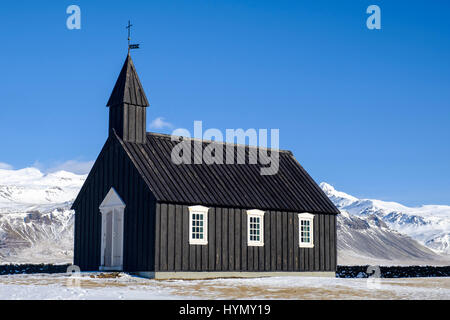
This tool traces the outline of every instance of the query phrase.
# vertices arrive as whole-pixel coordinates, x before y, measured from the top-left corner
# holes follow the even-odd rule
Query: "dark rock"
[[[0,265],[0,275],[4,275],[21,273],[23,274],[44,273],[66,273],[67,268],[70,264],[59,265],[47,264],[8,264],[4,265]]]
[[[424,277],[450,277],[450,266],[380,266],[380,278],[401,278]],[[366,274],[368,277],[374,274],[373,271],[368,272],[368,265],[364,266],[337,266],[336,277],[341,278],[352,278],[361,277],[361,273]]]

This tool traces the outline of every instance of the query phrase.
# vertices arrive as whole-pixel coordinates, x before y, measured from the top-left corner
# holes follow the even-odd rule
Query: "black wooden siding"
[[[107,141],[100,154],[86,181],[74,206],[75,212],[74,263],[84,270],[97,270],[100,264],[101,236],[101,214],[98,208],[111,187],[115,189],[126,204],[124,216],[124,271],[152,271],[154,267],[154,257],[155,199],[146,186],[140,175],[116,139],[112,138]]]
[[[247,246],[247,213],[245,209],[213,207],[208,210],[208,245],[189,245],[189,215],[188,206],[175,204],[159,203],[156,206],[155,255],[155,271],[336,271],[336,214],[315,214],[314,223],[314,248],[299,248],[298,219],[298,212],[274,211],[266,211],[264,217],[264,246],[260,247],[252,246]]]
[[[122,104],[124,105],[118,106],[110,107],[109,120],[109,129],[110,131],[114,129],[119,137],[126,141],[133,141],[137,143],[145,143],[146,139],[146,116],[145,107],[131,105],[127,104]]]

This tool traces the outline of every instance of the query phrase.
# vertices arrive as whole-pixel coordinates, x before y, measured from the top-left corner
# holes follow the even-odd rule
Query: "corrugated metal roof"
[[[279,151],[279,171],[273,175],[260,175],[260,169],[265,165],[248,163],[249,150],[254,147],[239,145],[233,145],[235,164],[182,164],[178,165],[172,162],[171,157],[172,149],[179,141],[172,141],[170,135],[147,133],[147,140],[145,144],[130,143],[119,140],[158,201],[164,202],[216,206],[249,208],[322,213],[340,213],[320,188],[298,162],[290,151]],[[246,164],[236,164],[237,149],[245,148]],[[192,151],[195,140],[183,138],[192,144]],[[223,148],[223,157],[226,158],[227,148]],[[203,150],[209,143],[204,141],[202,145]],[[223,144],[228,146],[231,150],[230,144]]]
[[[107,106],[111,107],[116,105],[120,105],[125,103],[138,106],[142,106],[147,107],[149,104],[142,86],[130,55],[128,54],[124,64],[115,85],[107,104]]]

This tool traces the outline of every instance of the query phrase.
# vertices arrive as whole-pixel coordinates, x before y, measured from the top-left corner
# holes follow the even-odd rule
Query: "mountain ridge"
[[[359,199],[353,196],[337,190],[332,186],[324,182],[319,185],[325,193],[337,207],[339,210],[347,212],[352,215],[359,217],[374,215],[378,217],[392,229],[409,236],[425,246],[438,253],[450,254],[450,206],[442,205],[423,205],[419,207],[408,207],[396,202],[371,199]]]

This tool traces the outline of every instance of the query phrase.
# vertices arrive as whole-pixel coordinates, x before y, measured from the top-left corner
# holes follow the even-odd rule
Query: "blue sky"
[[[141,43],[141,49],[133,52],[133,59],[151,105],[147,113],[149,123],[159,118],[173,126],[192,129],[194,120],[202,120],[204,128],[280,128],[280,148],[290,149],[317,182],[327,181],[339,189],[357,196],[397,201],[410,205],[431,203],[450,204],[450,25],[448,18],[450,3],[446,1],[201,1],[15,1],[2,5],[1,18],[2,35],[0,133],[0,162],[16,168],[36,166],[48,171],[57,168],[70,168],[79,171],[96,158],[107,136],[107,101],[126,55],[126,23],[130,18],[134,24],[133,41]],[[71,3],[81,7],[81,30],[68,30],[66,9]],[[368,30],[366,9],[371,3],[381,7],[381,30]],[[171,133],[171,128],[164,127],[148,130]]]

